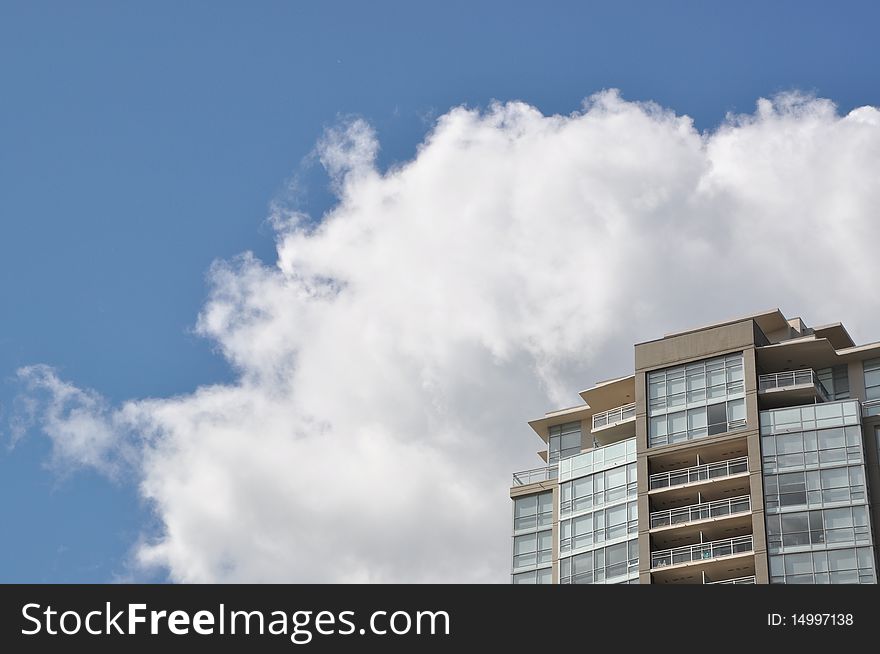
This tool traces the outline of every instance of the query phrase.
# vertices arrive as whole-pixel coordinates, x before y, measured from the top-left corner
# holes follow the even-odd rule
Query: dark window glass
[[[709,426],[708,430],[710,435],[718,434],[727,431],[727,418],[726,403],[709,405],[707,409],[707,414]]]

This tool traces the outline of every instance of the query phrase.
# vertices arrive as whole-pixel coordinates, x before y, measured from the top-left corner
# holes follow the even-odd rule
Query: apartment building
[[[871,526],[880,523],[880,470],[877,451],[880,438],[880,343],[857,346],[840,323],[811,328],[798,318],[787,319],[778,309],[634,345],[634,373],[581,391],[582,404],[528,422],[543,442],[540,468],[514,473],[510,493],[513,503],[512,583],[637,583],[672,584],[877,583],[877,552]]]

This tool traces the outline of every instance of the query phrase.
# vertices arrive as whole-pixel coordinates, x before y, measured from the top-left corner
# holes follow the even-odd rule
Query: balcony
[[[739,515],[751,512],[750,496],[737,497],[691,505],[683,507],[650,513],[650,529],[670,528],[679,525],[683,525]]]
[[[654,552],[651,555],[651,566],[652,570],[676,566],[715,560],[721,558],[739,556],[753,552],[753,536],[749,535],[703,543]]]
[[[534,483],[555,480],[558,475],[558,466],[552,465],[513,473],[512,486],[522,486]]]
[[[876,416],[880,415],[880,399],[875,399],[863,403],[863,417],[869,417]]]
[[[741,475],[748,474],[748,457],[740,457],[714,463],[704,464],[688,468],[654,474],[649,477],[649,491],[679,487],[691,484],[697,484]]]
[[[599,413],[593,415],[592,422],[592,433],[600,432],[604,435],[612,436],[625,435],[629,432],[633,432],[632,424],[635,420],[636,411],[636,407],[635,403],[624,405]]]
[[[759,376],[758,383],[758,392],[763,408],[776,408],[816,402],[829,402],[830,396],[813,369],[802,369],[802,370],[779,372]]]
[[[756,584],[756,577],[752,575],[717,581],[706,582],[706,585],[728,585],[751,584]]]

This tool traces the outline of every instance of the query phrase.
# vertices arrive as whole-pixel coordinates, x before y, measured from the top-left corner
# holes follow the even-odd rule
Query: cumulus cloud
[[[235,384],[202,387],[188,395],[108,406],[95,392],[79,390],[45,367],[25,370],[22,377],[49,395],[37,419],[54,444],[56,461],[132,470],[163,527],[136,548],[139,563],[164,567],[173,581],[506,581],[509,568],[509,472],[537,464],[538,443],[524,422],[550,409],[577,403],[577,391],[601,379],[632,371],[632,343],[682,328],[776,306],[816,323],[844,319],[856,335],[876,333],[879,312],[870,299],[878,274],[876,206],[880,206],[880,111],[866,106],[841,116],[830,101],[790,94],[759,101],[754,114],[728,117],[712,132],[697,132],[689,118],[652,104],[626,102],[614,91],[596,94],[571,116],[547,116],[523,102],[496,104],[485,110],[455,108],[439,118],[414,159],[383,171],[376,166],[377,138],[366,122],[354,121],[330,131],[317,148],[339,201],[318,223],[278,210],[277,262],[264,263],[247,254],[211,270],[212,291],[196,325],[239,373]]]

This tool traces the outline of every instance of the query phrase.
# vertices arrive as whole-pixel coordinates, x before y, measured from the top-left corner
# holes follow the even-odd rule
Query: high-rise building
[[[542,467],[514,474],[510,495],[513,501],[512,583],[723,583],[877,583],[877,554],[871,524],[880,524],[880,342],[857,347],[841,323],[811,328],[798,318],[788,319],[777,309],[739,319],[678,333],[635,345],[634,374],[600,383],[580,393],[582,405],[551,412],[529,424],[545,444]]]

